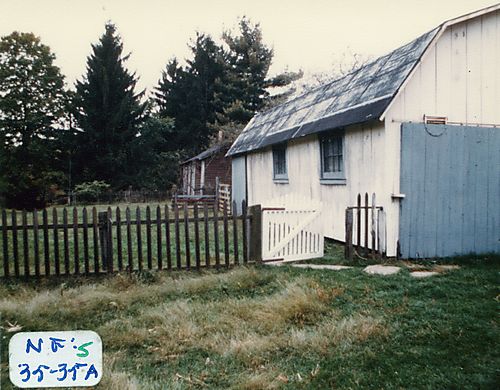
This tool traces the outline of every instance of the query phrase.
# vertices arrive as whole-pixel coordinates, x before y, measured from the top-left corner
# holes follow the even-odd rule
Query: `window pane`
[[[332,172],[333,170],[333,158],[334,157],[330,156],[326,158],[325,168],[325,172]]]
[[[273,148],[273,161],[274,177],[281,176],[286,176],[287,172],[286,171],[286,146],[277,146]]]
[[[327,157],[332,157],[334,153],[334,144],[332,139],[329,139],[327,143],[328,147],[327,152]]]
[[[322,169],[323,173],[328,174],[335,174],[342,173],[344,168],[343,165],[343,136],[336,135],[323,138],[321,142],[322,165]]]

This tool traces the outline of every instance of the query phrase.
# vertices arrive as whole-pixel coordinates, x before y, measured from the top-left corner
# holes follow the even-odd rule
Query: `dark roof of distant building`
[[[184,164],[197,160],[199,161],[204,160],[222,151],[229,149],[230,145],[231,144],[225,143],[220,143],[222,144],[217,144],[209,148],[195,156],[181,163],[182,164]]]

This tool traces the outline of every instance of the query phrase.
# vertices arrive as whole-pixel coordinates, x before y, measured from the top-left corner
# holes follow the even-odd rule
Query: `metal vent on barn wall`
[[[446,125],[448,122],[448,118],[444,116],[435,116],[425,115],[425,113],[423,118],[425,124],[429,124]]]

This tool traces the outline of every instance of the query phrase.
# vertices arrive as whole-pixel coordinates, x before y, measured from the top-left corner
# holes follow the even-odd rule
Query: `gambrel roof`
[[[230,156],[260,149],[270,145],[327,130],[365,122],[376,119],[382,119],[390,105],[402,87],[409,78],[433,40],[437,39],[447,26],[500,9],[500,4],[453,19],[426,33],[409,43],[387,54],[340,78],[324,84],[289,101],[262,113],[257,113],[247,125],[232,146],[227,155]]]

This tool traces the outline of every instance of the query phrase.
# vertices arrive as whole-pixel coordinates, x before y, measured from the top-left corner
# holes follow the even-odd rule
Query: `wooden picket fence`
[[[186,270],[210,267],[221,268],[254,261],[249,255],[249,245],[252,216],[248,215],[246,204],[242,202],[242,216],[228,215],[228,204],[221,213],[217,207],[195,203],[188,210],[188,205],[162,206],[131,209],[111,208],[101,212],[96,208],[68,208],[26,212],[1,210],[1,230],[0,277],[33,278],[45,276],[104,274],[118,271],[165,270]]]
[[[219,208],[221,211],[227,204],[231,204],[231,186],[232,185],[228,184],[219,183],[217,193]],[[229,212],[231,213],[232,211],[230,208]]]
[[[362,201],[362,197],[359,193],[357,197],[357,206],[346,207],[345,228],[345,258],[352,260],[355,251],[360,256],[381,257],[386,255],[386,216],[383,207],[376,205],[376,196],[374,192],[371,197],[371,205],[368,193],[365,193],[363,206]]]

